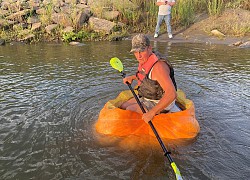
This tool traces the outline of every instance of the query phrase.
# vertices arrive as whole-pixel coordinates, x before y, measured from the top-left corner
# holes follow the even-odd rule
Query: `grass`
[[[224,32],[228,34],[228,35],[237,36],[243,36],[250,32],[250,25],[249,27],[250,21],[250,15],[246,13],[243,13],[243,10],[237,9],[233,10],[226,10],[224,13],[224,17],[227,17],[223,19],[224,23],[222,21],[220,28],[224,30]],[[242,21],[242,19],[248,19],[248,21]],[[240,14],[239,11],[241,11],[241,15],[238,14]],[[221,17],[217,18],[220,19],[220,18]]]
[[[220,15],[221,14],[224,7],[223,4],[224,3],[223,0],[209,0],[208,3],[208,9],[209,15],[216,16]]]
[[[173,22],[176,24],[179,24],[181,26],[185,26],[185,27],[193,23],[195,15],[194,6],[194,1],[190,0],[179,0],[176,4],[172,11]]]
[[[46,7],[45,5],[44,13],[40,16],[40,20],[42,24],[43,25],[45,25],[43,26],[50,24],[52,20],[51,19],[52,14],[53,10],[54,7],[52,3],[49,3]]]
[[[212,17],[217,18],[223,13],[225,9],[229,7],[235,9],[240,8],[244,9],[249,10],[250,6],[245,0],[178,0],[172,8],[172,26],[175,28],[182,27],[186,27],[194,23],[195,18],[197,14],[206,12]],[[154,31],[156,23],[158,10],[158,6],[155,5],[155,0],[149,0],[145,1],[139,0],[134,0],[132,1],[138,5],[138,10],[132,12],[127,10],[128,9],[123,9],[122,14],[121,21],[125,22],[130,27],[131,32],[144,32],[146,33]],[[228,23],[228,25],[224,25],[220,26],[221,29],[225,30],[233,31],[229,34],[238,36],[244,34],[249,33],[249,27],[239,23],[237,24]],[[236,22],[241,22],[238,18]],[[164,24],[162,28],[166,29]]]

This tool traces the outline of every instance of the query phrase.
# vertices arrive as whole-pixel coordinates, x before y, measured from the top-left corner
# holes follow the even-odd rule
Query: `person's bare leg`
[[[137,103],[135,104],[133,104],[127,107],[126,110],[134,111],[135,112],[142,114],[142,111]]]
[[[135,99],[136,98],[132,98],[122,104],[120,107],[121,109],[133,111],[138,113],[142,114],[142,111],[140,107]],[[148,111],[146,106],[144,104],[143,106],[146,111]]]
[[[130,106],[137,103],[135,99],[136,98],[132,98],[122,104],[120,107],[122,109],[126,110],[128,106]]]

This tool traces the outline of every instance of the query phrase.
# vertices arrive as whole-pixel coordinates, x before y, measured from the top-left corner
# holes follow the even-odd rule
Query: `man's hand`
[[[155,115],[155,113],[151,111],[147,112],[142,115],[142,119],[147,123],[151,120],[152,120]]]
[[[136,76],[132,75],[134,76],[130,76],[123,78],[123,83],[126,84],[127,84],[127,82],[130,84],[132,84],[133,80],[137,79],[136,78]]]

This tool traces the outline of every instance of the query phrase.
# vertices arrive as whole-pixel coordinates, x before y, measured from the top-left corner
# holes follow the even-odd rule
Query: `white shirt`
[[[171,8],[173,8],[169,5],[160,5],[159,8],[158,15],[167,15],[171,14]],[[166,0],[157,0],[157,2],[165,2]],[[167,0],[169,2],[175,2],[175,0]]]

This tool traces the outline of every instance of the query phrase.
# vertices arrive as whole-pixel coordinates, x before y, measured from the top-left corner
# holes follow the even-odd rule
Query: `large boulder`
[[[90,8],[88,6],[84,5],[80,6],[76,6],[76,7],[75,11],[71,12],[70,16],[71,16],[73,23],[74,26],[78,29],[80,29],[83,25],[83,24],[88,22],[88,20],[91,15]]]
[[[25,9],[25,10],[20,11],[12,14],[6,17],[7,20],[17,21],[20,22],[24,22],[24,17],[28,15],[30,12],[30,10],[29,9]]]
[[[73,23],[69,15],[66,14],[61,12],[62,13],[53,13],[51,19],[52,17],[52,21],[56,24],[60,25],[64,27],[71,26],[73,25]]]
[[[45,27],[45,31],[49,34],[51,34],[54,30],[55,32],[55,29],[59,26],[56,24],[51,24]]]
[[[90,17],[89,20],[89,25],[91,29],[97,32],[101,32],[106,34],[110,34],[115,26],[116,26],[116,23],[103,19],[102,19],[95,17]]]
[[[119,11],[103,11],[102,18],[104,18],[104,19],[112,21],[117,20],[119,15],[120,15]]]

